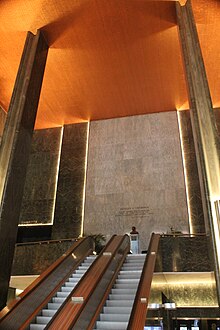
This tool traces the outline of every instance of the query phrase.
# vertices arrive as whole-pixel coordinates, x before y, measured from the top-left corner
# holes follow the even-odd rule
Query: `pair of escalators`
[[[159,235],[153,234],[147,256],[146,254],[137,255],[129,254],[130,242],[128,235],[120,236],[114,235],[103,250],[98,256],[93,255],[93,240],[89,237],[77,240],[72,247],[31,284],[12,305],[1,312],[0,329],[5,330],[15,330],[62,329],[89,330],[118,329],[143,329],[145,320],[148,299],[155,261],[159,239]]]

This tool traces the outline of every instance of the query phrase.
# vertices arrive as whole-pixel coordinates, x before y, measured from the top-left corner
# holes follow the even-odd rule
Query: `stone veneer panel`
[[[85,162],[87,138],[87,123],[65,125],[64,128],[62,148],[61,156],[56,201],[55,215],[54,224],[52,230],[52,237],[53,239],[77,237],[81,234],[82,222],[83,195],[85,175]]]
[[[3,133],[5,123],[7,114],[6,113],[1,107],[0,105],[0,143],[1,145],[1,140]]]
[[[220,108],[217,108],[213,109],[215,117],[216,124],[216,128],[219,136],[220,136]]]
[[[48,242],[43,242],[40,244],[35,243],[23,244],[17,244],[15,248],[14,261],[13,259],[12,276],[27,275],[36,275],[40,274],[50,266],[54,262],[74,244],[74,241],[68,241],[63,241],[57,242],[55,241],[48,244]]]
[[[150,298],[150,303],[155,303],[162,304],[162,292],[169,301],[175,302],[178,308],[183,307],[195,306],[196,307],[216,307],[218,303],[217,302],[216,288],[214,276],[214,273],[206,272],[208,273],[191,273],[183,272],[179,273],[161,273],[154,275],[151,287]]]
[[[91,122],[90,130],[88,164],[86,193],[85,220],[84,226],[86,234],[91,233],[102,233],[109,237],[114,234],[122,234],[130,232],[132,225],[136,226],[140,234],[141,249],[147,249],[151,232],[167,232],[171,226],[179,231],[188,232],[188,218],[181,152],[177,116],[176,112],[154,114]]]
[[[205,227],[203,210],[199,179],[197,163],[196,159],[193,135],[190,117],[190,112],[188,110],[179,112],[180,119],[181,123],[182,133],[182,140],[184,152],[186,170],[187,174],[188,190],[188,194],[190,206],[191,222],[191,233],[195,234],[198,233],[205,233]]]
[[[156,272],[209,272],[214,270],[214,264],[213,259],[210,253],[210,248],[211,244],[209,236],[184,237],[172,236],[168,236],[166,237],[161,237],[160,240],[155,269]]]
[[[52,224],[53,218],[55,193],[57,181],[56,182],[57,172],[57,168],[59,153],[61,132],[61,128],[51,128],[53,129],[36,130],[33,135],[31,151],[28,166],[21,211],[19,221],[20,225]]]

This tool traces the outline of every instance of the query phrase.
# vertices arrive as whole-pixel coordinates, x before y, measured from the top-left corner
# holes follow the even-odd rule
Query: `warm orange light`
[[[187,0],[178,0],[182,7],[183,6],[186,4]]]
[[[9,104],[13,86],[25,40],[26,30],[34,32],[38,29],[42,29],[50,46],[40,100],[35,129],[55,127],[65,124],[87,121],[174,110],[177,98],[180,105],[187,99],[176,25],[175,1],[131,1],[117,0],[117,7],[114,0],[68,1],[49,1],[45,8],[43,0],[24,1],[15,0],[0,2],[0,17],[1,21],[0,32],[1,43],[0,48],[0,102],[7,109]]]

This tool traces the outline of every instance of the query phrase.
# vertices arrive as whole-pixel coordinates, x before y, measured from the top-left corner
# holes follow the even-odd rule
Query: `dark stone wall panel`
[[[73,245],[73,241],[62,241],[60,242],[52,242],[48,245],[47,242],[39,244],[29,244],[17,245],[15,249],[14,261],[13,262],[12,275],[16,276],[21,275],[37,275],[41,273],[45,270],[64,253]]]
[[[20,226],[18,227],[17,242],[18,244],[21,243],[31,242],[46,241],[50,240],[51,236],[52,229],[52,225],[37,225],[33,226]]]
[[[210,248],[210,237],[206,236],[190,237],[167,236],[169,237],[161,237],[159,247],[159,252],[157,257],[156,270],[158,272],[208,272],[214,270],[214,265],[211,258],[209,254]]]
[[[57,192],[54,224],[52,231],[52,238],[55,239],[77,237],[81,234],[82,218],[83,197],[85,166],[87,135],[87,123],[81,123],[79,124],[65,125],[64,128],[62,148],[59,174]]]
[[[200,233],[205,233],[205,227],[203,210],[201,194],[196,157],[194,144],[193,135],[189,111],[180,111],[179,114],[181,123],[182,131],[182,140],[184,152],[185,159],[185,163],[187,175],[188,188],[190,208],[191,218],[191,228],[193,234]]]
[[[214,108],[215,121],[218,134],[220,137],[220,108],[216,108],[215,110]]]
[[[31,153],[29,161],[22,204],[22,206],[19,223],[22,224],[47,224],[52,222],[53,218],[53,208],[55,195],[54,193],[56,189],[57,165],[59,161],[60,151],[60,141],[62,128],[51,128],[53,129],[38,130],[34,131],[31,149]]]
[[[1,108],[1,105],[0,107],[0,145],[1,143],[1,138],[3,134],[4,126],[5,126],[6,116],[7,116],[5,111]]]

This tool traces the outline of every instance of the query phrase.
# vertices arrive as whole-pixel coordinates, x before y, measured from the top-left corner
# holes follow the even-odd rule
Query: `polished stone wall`
[[[169,236],[161,237],[160,239],[157,258],[155,269],[156,272],[209,272],[214,270],[214,263],[211,254],[211,246],[210,237],[208,236],[184,237],[174,236]]]
[[[45,270],[64,253],[73,245],[74,241],[66,240],[68,241],[52,242],[43,242],[40,244],[17,244],[15,248],[14,261],[13,259],[12,275],[36,275],[40,274]]]
[[[6,113],[1,107],[0,105],[0,145],[1,143],[1,139],[3,132],[6,119],[7,114]]]
[[[31,150],[26,178],[21,210],[19,224],[26,225],[52,224],[54,215],[54,205],[56,196],[57,174],[57,168],[59,163],[60,147],[60,141],[62,133],[62,128],[51,128],[53,129],[35,130],[33,136]]]
[[[181,129],[183,148],[184,152],[185,164],[187,179],[188,191],[188,195],[190,207],[190,221],[191,233],[195,234],[198,233],[205,233],[205,227],[203,210],[199,179],[198,173],[198,169],[196,159],[193,135],[190,117],[190,113],[187,109],[186,111],[179,111],[179,119],[181,123]]]
[[[87,141],[87,133],[88,123],[79,123],[81,124],[65,125],[64,128],[63,139],[60,163],[56,201],[55,216],[52,231],[52,237],[53,239],[77,237],[81,234],[82,224],[83,194],[84,190],[85,170],[86,145]]]
[[[195,272],[197,273],[185,272],[180,273],[174,272],[176,273],[154,273],[154,275],[151,287],[150,298],[150,304],[156,303],[158,304],[162,304],[162,292],[167,302],[175,302],[177,307],[215,307],[218,305],[217,298],[215,281],[213,273],[205,273]]]
[[[135,225],[140,234],[141,249],[147,249],[151,232],[167,232],[172,227],[181,232],[189,232],[185,187],[177,116],[176,112],[168,112],[91,122],[90,129],[86,195],[84,233],[102,233],[109,237],[113,234],[121,234],[130,232],[132,226]]]
[[[216,122],[216,126],[218,133],[219,137],[220,135],[220,108],[215,108],[217,109],[214,109],[215,120]]]
[[[20,225],[25,226],[25,229],[19,227],[18,234],[18,242],[33,241],[38,241],[42,239],[57,239],[77,237],[81,234],[84,184],[87,135],[87,122],[81,124],[65,125],[64,128],[56,128],[40,130],[36,130],[33,137],[31,153],[28,168],[20,218]],[[42,224],[48,227],[44,230]]]

